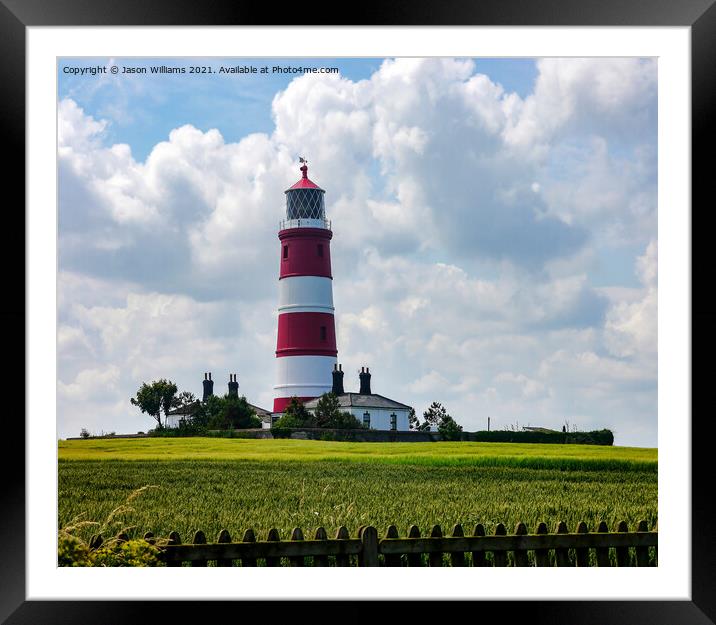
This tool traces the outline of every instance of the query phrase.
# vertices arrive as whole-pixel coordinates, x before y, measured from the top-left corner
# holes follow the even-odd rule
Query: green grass
[[[576,445],[457,442],[431,443],[359,443],[280,439],[224,439],[196,437],[175,439],[108,439],[59,441],[59,460],[209,460],[304,461],[359,462],[441,466],[500,466],[504,467],[607,470],[644,470],[657,472],[657,449]]]
[[[518,522],[526,523],[530,532],[543,520],[552,532],[557,521],[564,520],[572,532],[579,521],[586,521],[591,531],[604,519],[612,529],[623,519],[633,528],[643,518],[654,529],[657,519],[657,453],[655,449],[499,443],[339,443],[318,441],[187,438],[62,441],[59,445],[59,528],[76,518],[103,520],[136,488],[155,484],[132,503],[133,509],[115,517],[116,528],[130,526],[129,536],[142,535],[146,530],[165,537],[174,529],[187,541],[198,528],[212,541],[224,527],[236,538],[251,526],[262,540],[273,526],[287,539],[293,527],[301,527],[308,538],[321,525],[331,535],[343,524],[354,536],[359,525],[373,524],[382,536],[392,523],[403,536],[412,523],[426,533],[436,523],[448,532],[458,522],[468,531],[481,522],[490,534],[500,521],[511,531]]]

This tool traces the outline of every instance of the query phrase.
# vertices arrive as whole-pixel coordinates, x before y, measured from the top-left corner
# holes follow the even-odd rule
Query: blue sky
[[[212,370],[217,381],[237,371],[242,390],[255,404],[271,406],[275,339],[275,229],[283,211],[283,191],[298,178],[297,156],[308,155],[312,178],[327,190],[327,210],[334,227],[333,256],[339,357],[348,372],[367,363],[375,373],[376,391],[423,410],[433,400],[441,401],[467,429],[515,424],[561,427],[565,420],[582,428],[612,427],[620,444],[656,446],[656,63],[646,59],[101,59],[63,59],[58,63],[59,185],[58,435],[75,436],[82,426],[94,431],[138,431],[151,425],[128,401],[143,380],[170,376],[184,389],[199,393],[203,371]],[[338,67],[341,74],[188,74],[74,75],[67,71],[84,67],[219,66],[276,65]]]

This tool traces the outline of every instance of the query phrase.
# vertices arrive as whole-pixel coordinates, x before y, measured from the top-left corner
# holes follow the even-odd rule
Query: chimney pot
[[[344,394],[343,379],[344,373],[338,367],[334,365],[334,369],[332,373],[333,381],[332,388],[331,392],[336,396]]]
[[[205,372],[205,377],[203,383],[203,394],[202,401],[206,401],[208,397],[213,396],[213,382],[211,379],[211,374]]]
[[[372,395],[370,384],[371,374],[366,369],[365,371],[363,367],[359,376],[360,382],[360,394],[365,395]]]

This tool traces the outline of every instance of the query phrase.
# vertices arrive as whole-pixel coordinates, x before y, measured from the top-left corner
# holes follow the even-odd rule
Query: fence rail
[[[407,537],[401,538],[396,527],[391,524],[382,540],[373,526],[360,526],[357,538],[351,538],[347,529],[340,526],[334,539],[328,539],[325,529],[320,526],[312,539],[305,539],[300,528],[294,529],[289,540],[281,540],[276,528],[269,531],[266,540],[258,541],[253,530],[246,530],[240,542],[233,542],[228,530],[221,530],[215,543],[208,543],[202,530],[196,532],[191,543],[182,543],[178,532],[172,532],[167,539],[158,539],[149,531],[143,538],[160,549],[160,559],[170,566],[182,566],[183,562],[195,566],[205,566],[209,563],[219,566],[320,566],[521,566],[657,566],[658,531],[648,531],[646,521],[641,521],[632,533],[625,522],[621,521],[614,532],[610,532],[605,522],[600,523],[596,532],[590,532],[583,521],[572,534],[562,521],[551,535],[544,523],[540,523],[533,534],[529,534],[525,525],[520,522],[509,536],[503,523],[497,524],[494,535],[486,535],[483,524],[476,524],[471,535],[466,535],[461,525],[455,525],[450,536],[444,536],[439,525],[433,526],[429,536],[421,536],[418,526],[410,526]],[[102,544],[103,536],[93,536],[90,545],[95,548]],[[125,541],[129,539],[125,533],[116,538]]]

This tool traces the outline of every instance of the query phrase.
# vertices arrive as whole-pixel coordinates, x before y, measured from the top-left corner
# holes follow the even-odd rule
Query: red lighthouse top
[[[302,178],[287,190],[288,191],[299,189],[318,189],[323,191],[322,189],[307,177],[307,173],[308,169],[306,161],[301,161],[304,163],[299,170],[302,172]]]

